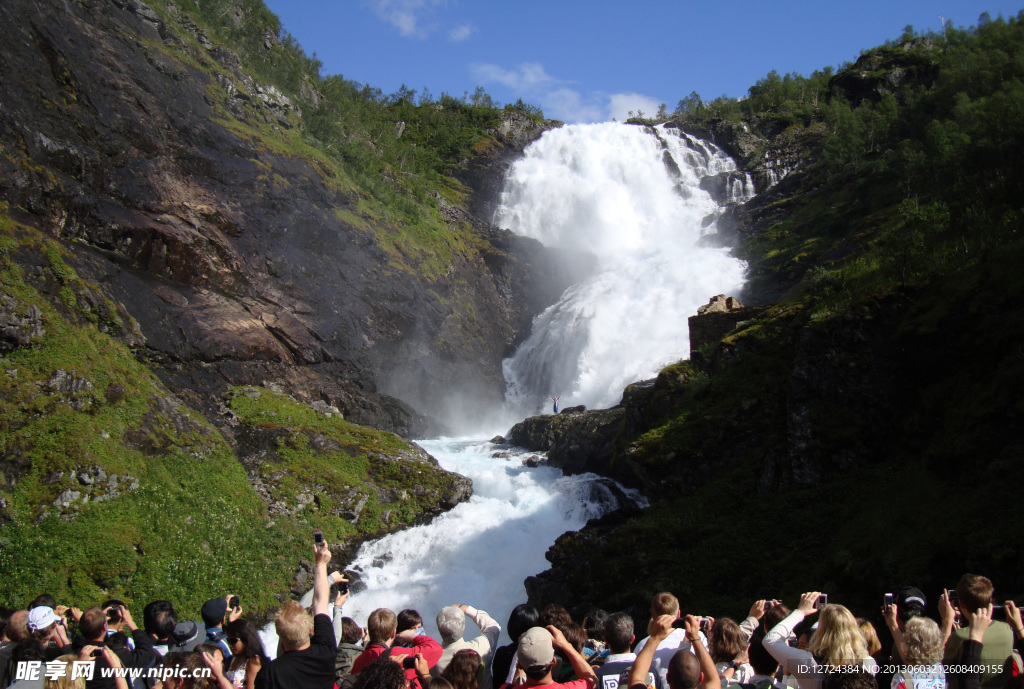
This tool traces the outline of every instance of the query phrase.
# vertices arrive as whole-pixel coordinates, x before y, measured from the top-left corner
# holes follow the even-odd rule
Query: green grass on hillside
[[[138,608],[154,598],[168,598],[185,614],[195,614],[204,600],[230,591],[240,596],[249,610],[266,610],[278,602],[277,596],[288,591],[300,558],[309,559],[309,532],[314,526],[323,529],[331,543],[376,535],[414,521],[437,507],[439,493],[450,491],[455,478],[426,461],[399,437],[327,416],[274,391],[257,388],[235,389],[229,403],[239,422],[237,429],[279,433],[274,470],[285,474],[271,496],[295,510],[293,514],[270,516],[228,441],[198,413],[180,405],[128,347],[100,329],[115,330],[128,315],[109,302],[105,323],[84,297],[97,293],[63,260],[63,247],[32,229],[0,215],[0,294],[7,311],[22,319],[38,308],[45,332],[26,346],[17,347],[0,357],[0,565],[8,605],[22,606],[44,591],[83,608],[114,596]],[[331,495],[351,490],[369,497],[355,525],[332,513]],[[323,499],[297,511],[296,495],[305,492]],[[338,448],[324,452],[313,447],[315,438],[328,437]],[[41,265],[44,273],[27,276],[21,265]]]

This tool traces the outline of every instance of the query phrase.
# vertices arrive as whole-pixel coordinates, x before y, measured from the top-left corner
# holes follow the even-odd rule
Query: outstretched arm
[[[700,618],[688,614],[684,619],[687,640],[691,643],[694,652],[700,662],[702,677],[702,685],[704,689],[720,689],[721,683],[714,661],[702,642],[700,632]]]
[[[327,566],[332,556],[326,541],[319,546],[314,543],[316,562],[314,574],[313,597],[313,615],[327,614],[329,609],[329,602],[330,582],[327,572]]]

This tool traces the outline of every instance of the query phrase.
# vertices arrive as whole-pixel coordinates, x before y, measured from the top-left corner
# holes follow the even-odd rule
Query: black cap
[[[212,599],[204,603],[201,609],[201,616],[207,627],[218,625],[225,616],[227,609],[227,602],[225,598],[221,597]]]
[[[903,606],[915,602],[920,604],[923,609],[927,606],[927,600],[925,595],[919,588],[908,586],[899,589],[896,595],[896,605]]]

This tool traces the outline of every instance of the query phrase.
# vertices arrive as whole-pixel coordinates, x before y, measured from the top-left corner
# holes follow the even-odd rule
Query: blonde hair
[[[45,678],[44,683],[44,689],[85,689],[85,677],[79,677],[74,680],[70,679],[72,674],[70,665],[79,659],[76,654],[67,654],[58,657],[54,661],[60,661],[67,664],[67,669],[65,673],[55,679]]]
[[[825,664],[836,666],[843,665],[854,665],[869,657],[866,645],[855,618],[849,610],[841,605],[827,605],[821,612],[817,629],[809,640],[808,651],[822,659]]]
[[[652,619],[662,615],[674,615],[679,612],[680,608],[678,599],[672,594],[667,592],[656,594],[652,601]]]
[[[907,657],[903,660],[909,665],[934,665],[942,660],[944,648],[942,634],[936,622],[928,618],[918,616],[913,618],[906,623],[904,637],[907,644]]]
[[[873,656],[877,653],[882,650],[882,645],[878,636],[877,632],[872,624],[868,620],[861,618],[857,618],[858,627],[863,637],[867,647],[868,653]]]
[[[312,615],[297,602],[289,600],[282,605],[275,620],[275,627],[283,649],[288,650],[298,649],[310,641],[310,632],[313,622]]]
[[[394,612],[386,608],[380,608],[371,612],[368,618],[367,626],[370,643],[387,643],[394,635],[397,629],[397,618]]]

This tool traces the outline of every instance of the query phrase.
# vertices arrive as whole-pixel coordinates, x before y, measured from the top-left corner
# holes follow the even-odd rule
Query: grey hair
[[[454,606],[445,606],[437,615],[436,622],[443,644],[450,644],[462,638],[465,627],[465,614],[461,608]]]

